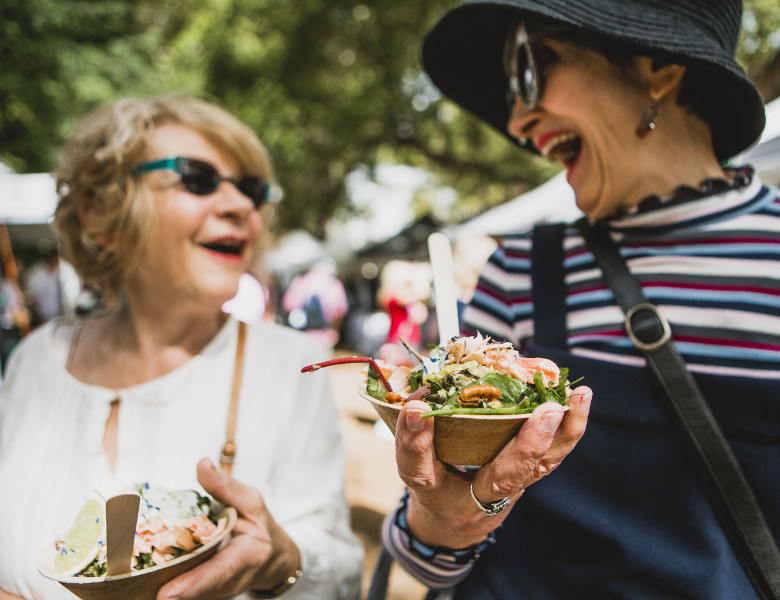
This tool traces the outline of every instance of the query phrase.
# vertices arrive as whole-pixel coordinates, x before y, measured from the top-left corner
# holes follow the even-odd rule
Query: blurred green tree
[[[738,52],[738,58],[745,68],[748,74],[756,84],[766,103],[780,95],[780,3],[776,0],[744,0],[743,27]]]
[[[371,175],[379,163],[398,163],[422,168],[432,174],[432,185],[445,185],[457,190],[458,199],[447,218],[456,222],[498,204],[547,179],[557,169],[545,161],[517,151],[501,136],[442,98],[419,68],[419,48],[424,33],[454,0],[169,0],[4,0],[0,14],[0,159],[21,173],[51,169],[55,151],[76,120],[97,105],[123,95],[186,91],[217,101],[255,129],[272,154],[286,198],[278,210],[278,226],[283,230],[300,227],[322,238],[329,218],[358,211],[346,194],[345,177],[357,168]],[[739,56],[751,73],[771,80],[771,65],[777,62],[780,13],[776,0],[746,0],[746,29]],[[421,214],[432,209],[432,205],[423,189],[416,205]],[[767,101],[780,93],[776,79],[763,90]]]

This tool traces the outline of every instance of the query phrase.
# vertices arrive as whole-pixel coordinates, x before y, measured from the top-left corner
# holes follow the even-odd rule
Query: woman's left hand
[[[409,494],[407,521],[412,533],[426,545],[463,548],[479,543],[505,519],[525,489],[556,468],[572,450],[585,431],[593,391],[584,385],[571,392],[569,410],[565,412],[559,404],[550,401],[537,407],[515,437],[511,439],[496,457],[480,469],[475,476],[458,471],[439,461],[435,456],[432,419],[423,419],[419,416],[430,409],[426,402],[410,401],[402,409],[397,422],[395,434],[396,458],[400,477],[406,483]],[[505,497],[511,500],[510,508],[494,516],[485,516],[476,506],[469,487],[482,502],[491,502]]]
[[[265,506],[262,496],[257,490],[238,481],[214,465],[211,460],[204,458],[197,465],[198,480],[206,492],[225,505],[234,507],[238,512],[238,519],[231,541],[207,561],[167,583],[157,595],[157,600],[219,599],[232,597],[249,589],[270,590],[298,569],[300,562],[299,550],[293,541],[275,521]]]

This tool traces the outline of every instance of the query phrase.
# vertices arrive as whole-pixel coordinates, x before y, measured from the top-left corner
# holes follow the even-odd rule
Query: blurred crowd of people
[[[18,263],[9,250],[4,253],[5,260],[0,265],[0,366],[4,366],[8,356],[20,339],[26,335],[30,330],[59,315],[72,314],[83,299],[81,287],[77,276],[70,265],[61,261],[57,247],[42,242],[34,251],[23,252]]]

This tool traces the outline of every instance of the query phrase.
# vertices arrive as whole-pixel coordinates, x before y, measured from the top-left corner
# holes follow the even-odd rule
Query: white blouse
[[[79,382],[64,369],[70,335],[59,335],[73,326],[62,320],[51,321],[32,333],[14,350],[0,394],[0,588],[28,599],[73,599],[69,591],[37,573],[37,557],[68,527],[88,495],[95,489],[106,498],[136,483],[150,481],[171,489],[201,489],[196,480],[196,463],[206,455],[217,465],[225,436],[237,339],[237,321],[231,319],[200,354],[174,371],[149,382],[116,391]],[[304,575],[284,599],[353,599],[359,596],[362,548],[350,529],[344,490],[345,458],[326,373],[299,373],[302,366],[323,360],[325,352],[306,335],[278,325],[263,323],[248,325],[243,379],[236,432],[236,455],[232,476],[260,490],[271,514],[297,544],[302,554]],[[116,468],[112,473],[101,443],[111,402],[119,397]]]

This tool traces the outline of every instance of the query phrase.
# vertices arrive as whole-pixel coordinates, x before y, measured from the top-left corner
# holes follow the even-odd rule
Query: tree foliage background
[[[455,222],[504,201],[547,179],[556,168],[513,148],[504,138],[439,96],[419,67],[419,48],[425,32],[446,9],[458,3],[453,0],[160,0],[3,0],[0,17],[0,159],[18,172],[48,171],[54,164],[56,149],[80,117],[98,105],[121,96],[186,91],[218,102],[254,128],[272,153],[279,179],[288,194],[277,215],[281,230],[300,227],[322,238],[329,218],[356,211],[346,191],[345,177],[358,168],[370,175],[379,163],[395,163],[425,168],[437,183],[457,190],[458,200],[447,217]],[[768,100],[780,95],[780,9],[777,0],[745,0],[745,28],[738,57]],[[416,201],[420,214],[432,209],[423,189]]]

